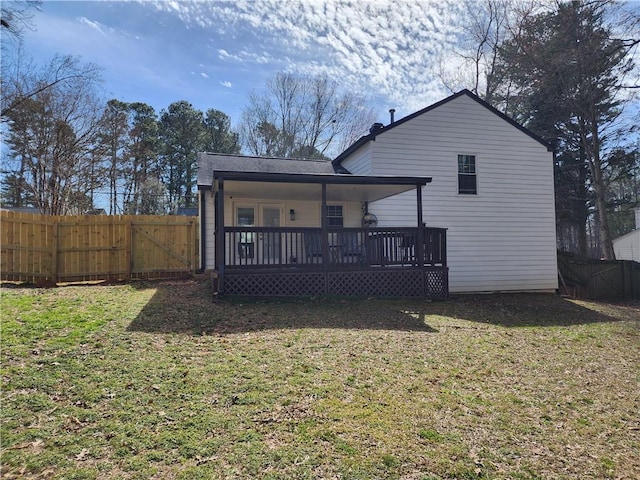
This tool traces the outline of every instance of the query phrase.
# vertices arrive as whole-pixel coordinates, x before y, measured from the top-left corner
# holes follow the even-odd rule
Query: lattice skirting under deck
[[[258,273],[248,272],[230,272],[225,275],[224,294],[231,295],[262,296],[310,296],[321,295],[344,296],[409,297],[424,297],[434,299],[445,299],[448,295],[448,269],[444,267],[433,267],[425,270],[413,269],[385,269],[354,271],[306,272],[285,273],[281,272]]]
[[[305,296],[324,295],[326,287],[325,274],[321,272],[295,273],[241,273],[225,274],[224,290],[224,294],[231,295],[266,296]]]

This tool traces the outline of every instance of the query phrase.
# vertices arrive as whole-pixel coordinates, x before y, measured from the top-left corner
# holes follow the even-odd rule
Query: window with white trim
[[[326,208],[327,213],[326,218],[328,227],[337,227],[342,228],[344,224],[343,219],[343,205],[327,205]]]
[[[458,155],[458,190],[459,194],[477,194],[477,184],[476,163],[476,159],[475,155]]]

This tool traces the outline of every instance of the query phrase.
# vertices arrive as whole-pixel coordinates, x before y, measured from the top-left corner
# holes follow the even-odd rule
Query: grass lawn
[[[640,303],[613,304],[573,301],[550,295],[505,295],[465,296],[438,303],[413,300],[316,299],[277,301],[224,300],[213,304],[207,282],[179,281],[133,285],[78,286],[50,289],[3,288],[1,292],[2,339],[1,458],[2,478],[279,479],[511,479],[640,478]]]

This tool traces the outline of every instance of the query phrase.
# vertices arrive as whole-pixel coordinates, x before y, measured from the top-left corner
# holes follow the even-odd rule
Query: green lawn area
[[[1,289],[1,458],[2,478],[135,479],[485,479],[640,478],[640,303],[613,304],[567,300],[553,295],[496,295],[455,297],[446,302],[394,299],[321,299],[250,301],[231,298],[213,303],[207,282],[175,281],[107,286],[72,286],[51,289],[5,288]]]

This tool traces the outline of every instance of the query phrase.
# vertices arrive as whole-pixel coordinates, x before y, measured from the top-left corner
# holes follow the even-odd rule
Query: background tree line
[[[98,67],[81,63],[79,59],[67,56],[54,58],[50,64],[40,69],[32,67],[22,69],[12,85],[6,85],[14,95],[3,95],[3,116],[8,132],[5,143],[12,149],[3,167],[3,204],[14,206],[35,206],[44,214],[84,213],[108,199],[108,214],[158,214],[196,205],[195,188],[196,153],[200,151],[235,153],[240,151],[237,134],[231,131],[229,118],[222,112],[211,108],[204,114],[185,101],[174,102],[158,115],[152,106],[140,102],[126,103],[111,99],[104,105],[99,101],[98,86],[100,71]]]
[[[231,120],[224,112],[211,108],[203,112],[184,100],[174,102],[158,113],[153,107],[141,102],[126,103],[115,99],[102,102],[101,69],[71,56],[56,56],[49,64],[39,66],[26,61],[27,55],[21,51],[20,34],[29,21],[33,8],[41,5],[40,1],[2,3],[3,59],[1,81],[2,97],[1,114],[3,135],[10,150],[3,153],[1,200],[4,206],[35,206],[44,214],[84,213],[99,205],[104,206],[109,214],[156,214],[173,212],[179,207],[196,207],[197,152],[208,152],[327,160],[366,131],[375,118],[363,97],[347,93],[334,81],[326,77],[305,77],[282,73],[269,78],[265,92],[251,94],[237,132],[231,128]]]
[[[465,86],[552,144],[555,152],[555,189],[558,245],[560,249],[595,257],[614,258],[612,240],[634,229],[634,207],[640,207],[640,111],[627,109],[637,97],[640,81],[636,59],[640,40],[638,11],[633,5],[604,0],[580,0],[555,2],[503,0],[485,0],[480,4],[469,4],[467,28],[462,34],[461,49],[457,52],[460,68],[452,71],[442,61],[439,72],[442,82],[453,91]]]

